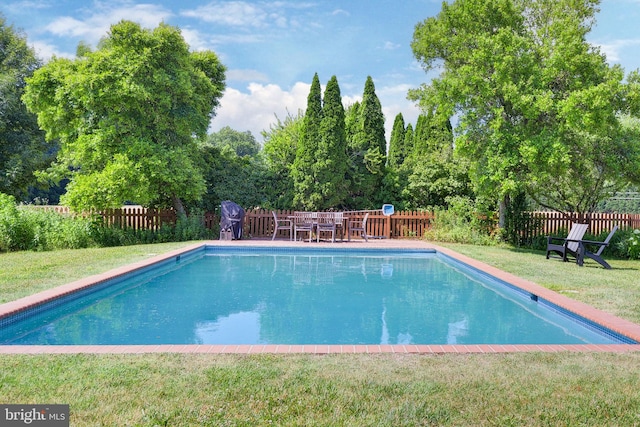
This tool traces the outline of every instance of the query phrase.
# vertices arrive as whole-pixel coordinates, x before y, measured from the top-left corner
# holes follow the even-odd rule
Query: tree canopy
[[[41,66],[41,62],[37,58],[34,51],[27,44],[26,37],[5,22],[4,16],[0,15],[0,192],[10,194],[17,197],[24,196],[29,185],[35,182],[34,171],[44,167],[51,161],[52,154],[56,149],[55,145],[49,150],[45,142],[44,133],[39,129],[36,116],[28,111],[21,100],[26,84],[25,79],[32,75],[35,70]]]
[[[190,52],[178,28],[163,24],[150,30],[127,20],[113,25],[94,52],[85,47],[78,50],[80,56],[75,59],[54,58],[29,78],[24,100],[30,110],[38,115],[38,122],[46,132],[48,140],[59,139],[61,146],[56,163],[49,171],[50,176],[58,178],[70,177],[70,182],[62,202],[75,209],[115,207],[127,201],[153,206],[172,205],[179,214],[184,212],[183,200],[198,200],[206,190],[202,172],[197,166],[197,144],[194,137],[204,137],[225,86],[225,69],[213,51]]]
[[[409,94],[427,111],[458,119],[456,149],[471,161],[472,176],[477,192],[507,201],[509,196],[524,191],[546,206],[560,210],[589,211],[602,199],[633,178],[628,171],[637,169],[638,138],[629,136],[620,123],[621,114],[638,115],[637,75],[633,73],[625,83],[623,70],[618,66],[609,67],[604,55],[585,40],[597,13],[598,0],[457,0],[443,4],[440,14],[417,24],[411,48],[426,70],[440,70],[440,75]]]
[[[249,130],[242,132],[235,130],[228,126],[225,126],[218,131],[208,135],[207,142],[213,146],[223,150],[223,147],[228,147],[234,151],[239,156],[255,156],[260,151],[261,147]]]

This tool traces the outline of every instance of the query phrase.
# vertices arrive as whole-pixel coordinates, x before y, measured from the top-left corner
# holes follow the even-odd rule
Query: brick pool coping
[[[597,323],[615,332],[640,342],[640,326],[564,296],[534,283],[520,278],[484,263],[462,255],[452,250],[419,240],[385,240],[357,241],[332,243],[318,243],[260,240],[222,241],[211,241],[199,243],[76,281],[11,302],[0,305],[0,319],[113,278],[205,246],[249,246],[303,248],[313,247],[399,249],[433,249],[555,304],[560,307]],[[640,344],[532,345],[490,345],[4,345],[0,345],[0,354],[107,354],[176,353],[211,354],[396,354],[488,354],[523,352],[609,352],[620,353],[640,351]]]

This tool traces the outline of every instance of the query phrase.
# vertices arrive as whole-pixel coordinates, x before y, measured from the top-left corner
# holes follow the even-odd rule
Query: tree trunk
[[[499,210],[498,225],[500,229],[504,229],[506,225],[506,217],[507,207],[509,203],[509,196],[508,194],[504,196],[503,197],[499,204]]]
[[[172,195],[172,200],[174,209],[177,215],[178,219],[182,219],[186,217],[186,211],[184,207],[183,203],[180,198],[176,195]]]

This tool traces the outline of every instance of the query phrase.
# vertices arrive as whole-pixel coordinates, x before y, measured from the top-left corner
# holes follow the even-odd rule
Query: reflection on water
[[[368,255],[346,256],[342,253],[302,254],[283,254],[242,252],[237,254],[208,254],[196,259],[146,275],[52,310],[0,331],[0,342],[20,344],[378,344],[585,343],[602,343],[611,341],[543,308],[538,304],[497,284],[484,283],[453,267],[435,254],[374,256]]]

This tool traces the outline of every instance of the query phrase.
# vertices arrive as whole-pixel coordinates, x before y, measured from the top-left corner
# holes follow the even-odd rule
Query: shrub
[[[628,253],[630,258],[635,259],[640,259],[640,229],[635,229],[630,237],[627,239],[628,243]]]
[[[14,197],[6,194],[0,193],[0,252],[32,249],[34,236],[34,230],[28,220],[17,207]]]
[[[449,209],[434,209],[434,219],[432,220],[430,229],[425,232],[425,238],[429,240],[457,243],[465,243],[483,245],[492,245],[497,243],[496,237],[492,235],[493,222],[488,214],[479,211],[473,201],[467,198],[461,197],[448,198],[449,205]]]
[[[632,231],[630,230],[625,233],[622,238],[618,241],[616,246],[621,254],[632,259],[640,259],[640,229],[636,229]]]

